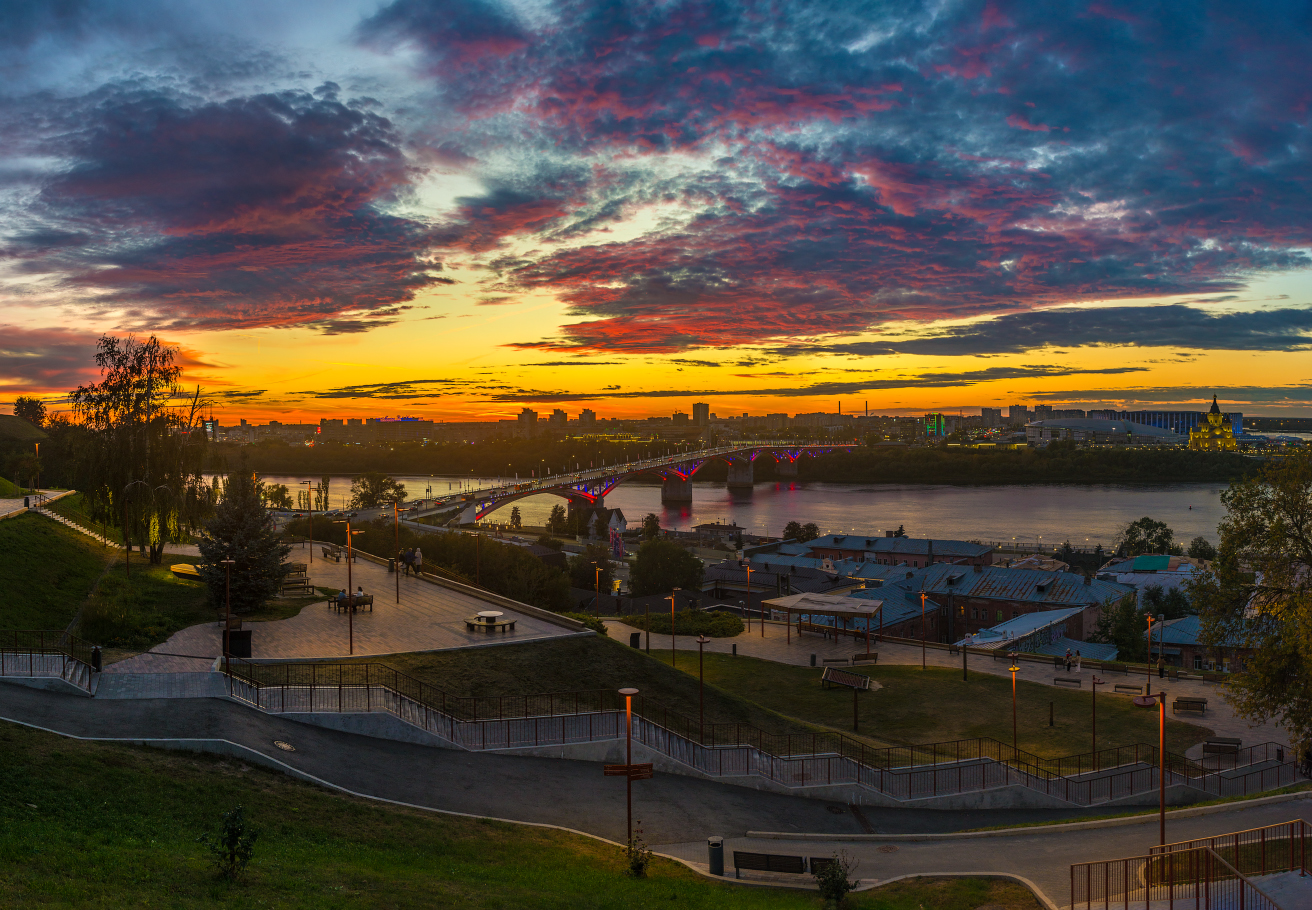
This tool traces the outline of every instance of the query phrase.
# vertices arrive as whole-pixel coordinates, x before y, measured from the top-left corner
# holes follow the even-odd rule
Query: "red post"
[[[922,604],[921,628],[922,648],[922,670],[926,669],[926,661],[925,640],[926,636],[925,613],[926,594],[922,591],[920,597]]]
[[[1165,738],[1164,734],[1166,693],[1162,691],[1159,698],[1159,811],[1160,843],[1164,846],[1166,842],[1165,797],[1166,762]]]

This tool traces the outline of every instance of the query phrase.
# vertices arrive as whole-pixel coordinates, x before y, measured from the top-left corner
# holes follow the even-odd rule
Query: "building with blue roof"
[[[1150,661],[1156,663],[1160,652],[1164,656],[1166,664],[1173,667],[1206,671],[1217,670],[1225,672],[1238,668],[1239,664],[1251,654],[1251,650],[1240,647],[1237,641],[1218,646],[1208,645],[1202,641],[1201,618],[1197,615],[1187,615],[1180,618],[1152,624],[1150,647]]]
[[[990,565],[993,561],[993,548],[987,545],[968,541],[908,538],[891,536],[891,531],[889,536],[871,536],[855,534],[829,534],[809,542],[810,555],[838,560],[847,559],[891,566],[904,565],[913,568],[921,568],[939,561],[954,563]]]
[[[1114,660],[1118,652],[1116,646],[1090,642],[1070,637],[1068,623],[1084,611],[1080,606],[1062,609],[1025,614],[965,637],[956,644],[991,650],[1006,650],[1063,657],[1068,651],[1083,658],[1101,660]]]

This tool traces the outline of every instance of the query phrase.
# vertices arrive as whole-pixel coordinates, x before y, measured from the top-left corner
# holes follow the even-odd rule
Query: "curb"
[[[751,838],[783,840],[847,842],[878,842],[891,841],[914,842],[1016,836],[1117,827],[1138,824],[1145,824],[1158,820],[1156,812],[1140,815],[1096,821],[1010,828],[986,831],[914,834],[881,834],[834,835],[813,833],[763,832],[748,831],[745,836]],[[1241,810],[1257,806],[1312,798],[1312,790],[1195,808],[1174,810],[1166,812],[1167,818],[1190,818]]]
[[[599,835],[563,826],[454,811],[419,805],[358,792],[295,768],[274,757],[265,755],[250,747],[224,739],[100,737],[80,736],[0,715],[0,721],[79,741],[154,747],[167,749],[172,746],[182,751],[193,751],[224,755],[245,755],[253,763],[281,771],[291,777],[352,797],[428,813],[559,831],[591,839],[624,850],[624,845]],[[858,887],[859,891],[871,890],[904,879],[925,878],[976,877],[1015,880],[1027,887],[1048,910],[1061,910],[1033,883],[1018,875],[997,872],[977,873],[945,873],[910,874],[874,883],[867,887]],[[810,891],[810,887],[779,883],[746,881],[713,875],[696,864],[678,857],[653,851],[653,855],[675,862],[706,879],[723,884]]]

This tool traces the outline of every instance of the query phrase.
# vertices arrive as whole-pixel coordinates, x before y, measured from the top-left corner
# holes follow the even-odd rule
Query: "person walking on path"
[[[422,552],[420,547],[415,547],[413,553],[413,569],[416,576],[419,576],[422,568]]]
[[[1071,671],[1072,659],[1071,651],[1068,647],[1064,656],[1065,668],[1065,672],[1069,673]]]
[[[410,548],[403,551],[402,559],[405,575],[409,576],[413,570],[414,548]]]
[[[1080,674],[1081,670],[1082,658],[1081,653],[1078,649],[1075,653],[1075,672]]]

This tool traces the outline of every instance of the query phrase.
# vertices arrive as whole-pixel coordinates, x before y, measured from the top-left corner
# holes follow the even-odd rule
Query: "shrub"
[[[233,880],[239,876],[251,860],[259,831],[249,827],[244,817],[243,807],[239,805],[225,813],[220,830],[217,835],[203,834],[197,840],[208,847],[214,864],[224,878]]]
[[[815,876],[822,898],[834,906],[840,906],[847,895],[858,883],[847,878],[856,866],[855,862],[844,850],[833,854],[832,858],[821,866]]]
[[[559,614],[581,623],[591,630],[603,636],[608,636],[608,631],[604,623],[595,615],[573,612]]]
[[[635,878],[642,878],[646,876],[647,869],[654,853],[642,838],[641,821],[635,830],[632,841],[628,844],[625,851],[629,867],[628,873]]]
[[[745,627],[741,619],[731,613],[684,610],[675,613],[675,635],[706,635],[713,638],[733,637],[742,633]],[[625,621],[631,626],[660,634],[670,634],[671,616],[664,611],[650,614],[650,629],[647,629],[647,615],[634,615],[626,617]]]

